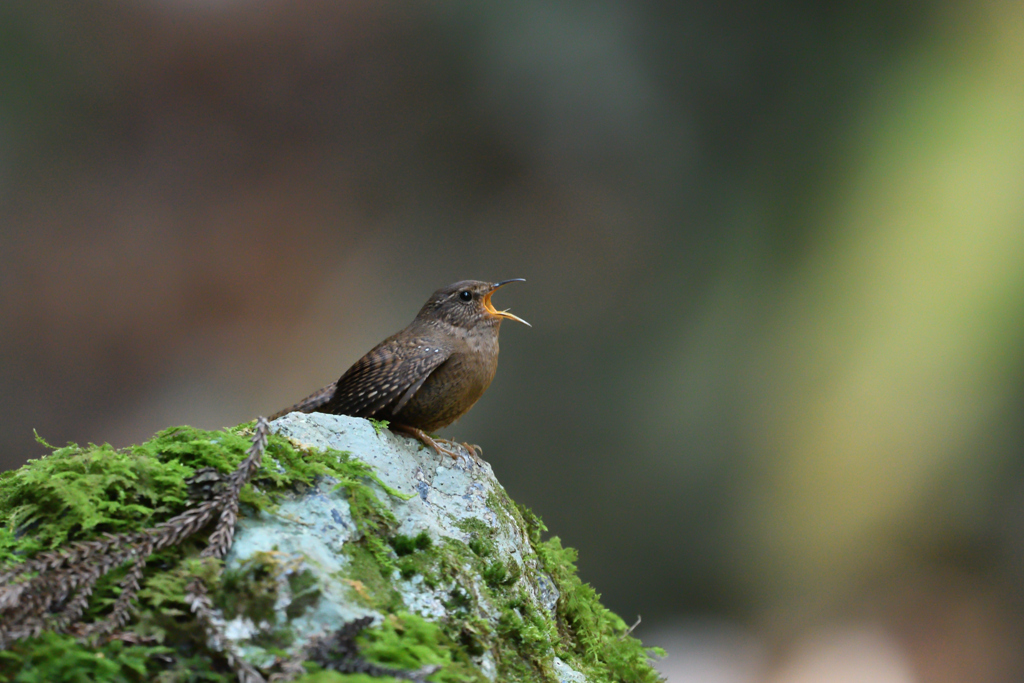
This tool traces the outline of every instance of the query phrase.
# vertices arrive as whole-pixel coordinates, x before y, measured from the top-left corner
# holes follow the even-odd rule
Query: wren
[[[496,310],[491,301],[492,294],[505,284],[525,280],[518,278],[495,283],[469,280],[455,283],[436,291],[406,328],[382,341],[356,362],[335,382],[314,393],[293,406],[273,414],[271,420],[291,412],[320,412],[389,421],[389,429],[410,434],[439,453],[456,457],[455,453],[443,447],[427,433],[448,426],[469,411],[489,386],[496,373],[499,349],[498,334],[503,318],[530,324],[506,310]],[[475,458],[478,446],[466,448]]]

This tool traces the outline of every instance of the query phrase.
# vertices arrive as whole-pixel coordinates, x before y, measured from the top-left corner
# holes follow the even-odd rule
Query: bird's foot
[[[478,464],[483,464],[483,458],[482,460],[483,451],[482,447],[476,444],[471,444],[467,442],[462,442],[462,446],[466,448]]]
[[[464,449],[478,465],[483,465],[482,456],[482,448],[478,445],[465,442],[457,442],[445,439],[437,439],[436,441],[442,442],[447,446],[451,448],[457,448]]]
[[[478,464],[483,464],[480,458],[483,449],[476,445],[465,443],[460,443],[441,438],[435,439],[420,429],[399,424],[388,425],[392,430],[404,433],[417,439],[424,445],[431,448],[440,455],[446,455],[456,460],[461,458],[460,450],[465,449]]]

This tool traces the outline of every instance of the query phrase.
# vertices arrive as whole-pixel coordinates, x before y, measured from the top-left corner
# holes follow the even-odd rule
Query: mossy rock
[[[231,552],[223,563],[198,559],[204,535],[158,552],[148,563],[132,621],[114,639],[91,648],[68,635],[49,634],[17,642],[0,656],[0,681],[236,681],[222,653],[213,648],[184,603],[184,586],[195,575],[204,576],[215,607],[221,636],[231,649],[268,676],[303,651],[310,640],[366,616],[374,620],[357,639],[361,659],[396,670],[437,669],[426,680],[438,682],[536,681],[651,682],[661,680],[648,661],[649,651],[627,633],[626,623],[602,606],[595,591],[576,577],[575,551],[562,547],[557,537],[541,540],[545,527],[530,511],[512,503],[486,463],[446,458],[364,420],[340,416],[291,414],[277,421],[261,467],[242,494],[242,513]],[[216,433],[183,427],[166,430],[144,444],[117,452],[108,446],[64,447],[0,477],[0,563],[13,563],[66,542],[149,527],[183,511],[189,503],[185,479],[204,466],[229,474],[245,456],[251,424]],[[87,617],[100,618],[117,596],[118,571],[99,581]],[[394,680],[325,670],[308,661],[301,682]]]

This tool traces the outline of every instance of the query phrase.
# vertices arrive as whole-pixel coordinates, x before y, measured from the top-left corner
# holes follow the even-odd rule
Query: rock
[[[518,617],[540,615],[554,623],[559,592],[553,579],[543,570],[519,515],[487,463],[467,456],[456,460],[423,447],[418,441],[375,427],[367,420],[335,415],[293,413],[273,422],[274,431],[304,447],[348,452],[371,467],[384,485],[370,484],[377,499],[394,518],[395,537],[409,539],[434,551],[424,576],[411,566],[395,568],[387,578],[398,595],[397,606],[430,621],[450,620],[453,609],[460,609],[459,621],[485,623],[490,630],[498,630],[508,610],[495,592],[519,594]],[[345,491],[333,479],[325,478],[308,490],[288,497],[275,512],[240,520],[226,569],[236,571],[270,557],[286,570],[279,572],[274,620],[264,620],[263,629],[248,616],[237,616],[225,624],[225,632],[247,659],[260,667],[272,660],[263,630],[287,624],[293,639],[287,650],[296,654],[314,638],[331,632],[357,617],[371,616],[380,624],[386,612],[367,598],[364,568],[353,567],[351,545],[362,537]],[[287,578],[303,573],[313,580],[320,595],[314,604],[289,616],[293,597]],[[472,656],[473,665],[489,680],[495,680],[499,670],[493,653],[487,650]],[[561,680],[583,683],[587,679],[555,656],[544,664]],[[439,561],[454,573],[435,572]]]
[[[68,444],[0,478],[0,611],[11,618],[0,622],[0,680],[203,680],[218,683],[265,680],[330,683],[387,677],[441,683],[655,683],[659,680],[641,643],[630,635],[624,621],[601,605],[598,594],[576,576],[575,551],[541,535],[546,529],[535,515],[511,501],[486,462],[440,456],[369,421],[339,416],[291,414],[277,421],[264,449],[251,423],[218,432],[174,426],[129,449]],[[41,575],[23,582],[18,565],[43,561],[36,569]],[[240,471],[248,483],[226,499]],[[216,555],[231,537],[231,551],[222,564]],[[54,613],[54,600],[81,612]],[[239,512],[234,536],[223,532]]]
[[[553,659],[553,663],[552,667],[556,674],[558,683],[586,683],[587,679],[584,675],[576,671],[558,657],[556,655]]]

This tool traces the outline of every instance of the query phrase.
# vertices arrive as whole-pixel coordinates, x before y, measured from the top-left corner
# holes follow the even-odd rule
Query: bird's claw
[[[456,460],[460,460],[463,456],[460,454],[463,452],[467,453],[478,465],[482,465],[482,448],[477,445],[464,442],[457,442],[446,439],[435,439],[435,443],[438,443],[438,453],[443,452]],[[444,448],[439,445],[444,443]]]
[[[431,448],[439,455],[446,455],[459,462],[462,457],[459,451],[465,450],[478,465],[482,465],[482,448],[474,444],[456,442],[446,439],[432,437],[422,430],[401,425],[392,425],[392,428],[410,435],[417,439],[423,444]]]
[[[477,463],[482,465],[483,463],[482,457],[483,453],[483,449],[479,445],[466,442],[462,442],[462,446],[469,452]]]

